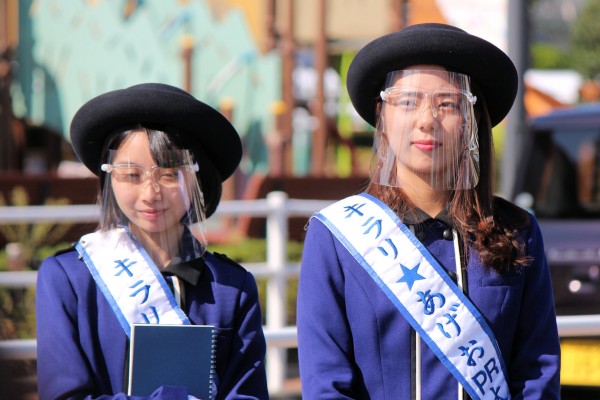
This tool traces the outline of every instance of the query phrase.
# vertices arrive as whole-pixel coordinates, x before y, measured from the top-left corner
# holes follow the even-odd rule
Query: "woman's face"
[[[116,201],[120,209],[134,226],[150,234],[165,232],[179,227],[179,223],[186,210],[186,201],[181,194],[181,186],[176,184],[178,177],[177,173],[171,174],[172,171],[157,168],[151,153],[147,134],[141,130],[132,133],[125,139],[117,150],[111,162],[113,166],[135,167],[130,169],[113,170],[110,175],[111,183]]]
[[[428,65],[406,68],[411,72],[398,74],[398,79],[392,82],[384,93],[389,93],[382,107],[383,138],[390,153],[390,159],[395,159],[397,178],[404,185],[416,177],[436,187],[447,187],[450,180],[455,179],[455,170],[461,157],[465,152],[464,128],[465,120],[465,105],[468,101],[463,93],[464,89],[452,74],[440,67]]]

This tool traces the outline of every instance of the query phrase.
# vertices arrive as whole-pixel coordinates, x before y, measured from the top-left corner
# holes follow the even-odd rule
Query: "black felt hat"
[[[431,23],[411,25],[400,31],[383,36],[372,41],[359,51],[353,60],[348,71],[347,87],[350,98],[359,115],[374,127],[376,122],[376,106],[380,91],[384,89],[387,73],[416,65],[439,65],[450,71],[467,74],[482,92],[489,110],[490,118],[493,127],[501,122],[510,110],[516,96],[518,87],[518,74],[514,65],[508,56],[501,50],[490,42],[450,25]]]
[[[73,118],[70,129],[71,142],[76,155],[94,174],[100,175],[101,158],[103,147],[108,137],[119,129],[139,124],[156,129],[162,129],[172,134],[179,135],[182,142],[188,144],[198,163],[203,163],[205,157],[213,165],[223,181],[233,173],[239,164],[242,154],[242,147],[240,137],[229,121],[218,111],[198,100],[188,93],[178,88],[169,85],[157,83],[147,83],[105,93],[90,100],[79,109]]]

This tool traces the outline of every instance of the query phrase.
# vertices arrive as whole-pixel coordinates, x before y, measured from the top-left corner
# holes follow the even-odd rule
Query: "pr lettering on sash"
[[[402,315],[465,389],[473,399],[506,400],[510,399],[503,359],[491,330],[477,309],[450,278],[443,268],[413,234],[385,204],[366,193],[341,200],[319,212],[315,217],[322,221],[367,272]]]

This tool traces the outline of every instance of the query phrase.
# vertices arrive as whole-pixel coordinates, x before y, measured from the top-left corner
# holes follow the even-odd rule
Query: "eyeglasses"
[[[390,87],[380,92],[381,99],[389,104],[407,112],[418,110],[428,106],[432,111],[433,116],[460,115],[463,111],[465,106],[475,104],[477,99],[473,94],[467,91],[455,90],[439,90],[429,93],[409,88],[395,87]]]
[[[133,185],[140,185],[151,176],[154,189],[158,192],[159,185],[166,188],[170,188],[179,186],[180,180],[180,175],[182,171],[190,171],[197,172],[199,168],[197,164],[172,167],[164,167],[154,166],[146,170],[143,167],[129,164],[101,164],[101,170],[109,174],[118,182]]]

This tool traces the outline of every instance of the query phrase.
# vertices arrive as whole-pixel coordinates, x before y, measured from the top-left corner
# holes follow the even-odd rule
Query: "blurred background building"
[[[446,22],[485,38],[509,52],[510,4],[522,3],[531,23],[521,45],[530,48],[530,42],[551,49],[533,54],[559,54],[551,70],[531,68],[524,75],[526,115],[537,115],[580,100],[580,89],[586,79],[563,59],[570,48],[570,27],[577,19],[586,0],[491,0],[484,2],[473,0],[225,0],[77,0],[0,0],[0,173],[3,177],[42,176],[47,180],[88,177],[92,175],[76,161],[68,142],[69,123],[76,110],[86,101],[103,92],[149,81],[165,82],[182,88],[227,114],[243,138],[245,154],[240,172],[227,185],[226,198],[256,197],[261,191],[257,176],[275,178],[366,178],[368,171],[372,131],[354,112],[344,88],[346,70],[355,52],[373,38],[420,22]],[[501,157],[503,129],[501,125],[497,147]]]

